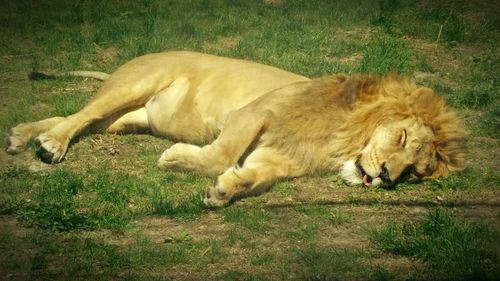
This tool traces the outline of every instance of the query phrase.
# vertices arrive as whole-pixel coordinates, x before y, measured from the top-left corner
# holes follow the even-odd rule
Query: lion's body
[[[130,133],[147,131],[159,137],[167,137],[177,141],[196,143],[206,143],[214,140],[220,131],[229,113],[240,108],[260,96],[272,90],[297,81],[308,81],[308,78],[269,66],[243,60],[232,59],[191,52],[169,52],[144,55],[132,60],[117,69],[105,82],[95,97],[79,112],[65,118],[57,117],[31,123],[21,124],[14,129],[8,140],[9,144],[7,152],[16,153],[24,148],[29,139],[36,137],[45,151],[41,153],[42,160],[49,162],[60,162],[65,153],[70,140],[85,130],[92,132]]]
[[[17,126],[9,139],[8,152],[17,152],[31,137],[36,137],[41,146],[38,154],[45,162],[59,162],[64,155],[71,139],[88,127],[93,131],[103,131],[127,133],[144,130],[185,143],[177,143],[165,151],[158,161],[158,166],[163,169],[178,169],[220,174],[214,188],[209,188],[204,203],[209,206],[221,206],[237,198],[261,193],[279,178],[295,177],[320,170],[341,170],[341,175],[350,183],[395,183],[407,172],[420,179],[442,176],[462,166],[464,135],[457,118],[446,110],[441,99],[428,88],[420,88],[410,81],[393,77],[350,76],[338,75],[314,80],[261,64],[187,52],[173,52],[139,57],[118,69],[105,83],[96,97],[82,111],[67,117],[57,117]],[[207,143],[201,147],[192,144]]]
[[[244,106],[265,93],[293,82],[309,80],[304,77],[272,67],[247,61],[224,58],[202,54],[186,52],[165,53],[146,55],[130,62],[114,73],[104,86],[104,95],[118,87],[125,87],[139,93],[149,92],[153,94],[145,104],[150,129],[157,136],[168,137],[178,141],[202,143],[213,141],[219,133],[229,113]],[[135,72],[132,76],[131,69]],[[145,103],[141,100],[140,105]]]

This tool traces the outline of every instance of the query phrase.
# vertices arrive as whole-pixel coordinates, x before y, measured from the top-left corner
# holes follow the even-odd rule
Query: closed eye
[[[404,148],[406,145],[407,137],[407,133],[406,129],[403,129],[401,133],[400,139],[399,142],[400,146]]]

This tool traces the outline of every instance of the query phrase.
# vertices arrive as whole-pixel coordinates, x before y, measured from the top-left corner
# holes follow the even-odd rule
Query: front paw
[[[207,207],[211,208],[222,207],[226,206],[230,203],[231,199],[231,196],[219,186],[217,182],[216,183],[214,187],[210,187],[208,188],[204,199],[203,198],[203,202]]]
[[[157,163],[158,167],[163,170],[174,170],[181,171],[190,170],[194,170],[197,168],[196,163],[196,154],[201,150],[200,147],[193,145],[181,143],[177,143],[172,146],[168,149],[163,152]]]
[[[36,154],[42,161],[49,164],[61,162],[65,154],[67,149],[68,143],[67,141],[63,142],[58,141],[52,136],[46,133],[35,138],[35,142],[40,146]]]

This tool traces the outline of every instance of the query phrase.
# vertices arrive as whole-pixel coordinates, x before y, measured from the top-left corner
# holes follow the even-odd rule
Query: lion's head
[[[341,176],[349,183],[354,184],[394,186],[400,180],[409,178],[415,180],[447,176],[449,172],[463,168],[465,131],[455,114],[447,110],[441,97],[434,93],[431,89],[417,86],[413,82],[393,76],[383,78],[365,77],[356,77],[355,97],[351,109],[350,114],[341,130],[339,140],[351,149],[345,151],[345,157],[341,172]]]

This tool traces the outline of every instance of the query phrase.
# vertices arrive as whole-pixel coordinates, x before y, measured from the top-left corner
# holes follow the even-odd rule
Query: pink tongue
[[[371,186],[371,180],[369,180],[368,175],[364,175],[363,178],[363,184],[367,187]]]

